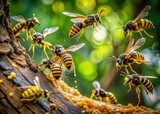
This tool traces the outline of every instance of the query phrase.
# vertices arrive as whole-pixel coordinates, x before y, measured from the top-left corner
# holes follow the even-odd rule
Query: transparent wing
[[[95,89],[100,89],[101,87],[99,82],[98,81],[94,81],[92,84]]]
[[[52,27],[50,28],[46,28],[43,33],[44,38],[45,37],[50,34],[58,30],[60,28],[58,27]]]
[[[89,19],[87,18],[74,18],[70,20],[75,23],[78,22],[84,22],[82,21]]]
[[[81,48],[86,44],[84,43],[80,43],[82,44],[73,45],[66,49],[65,51],[69,52],[72,51],[70,52],[75,52],[77,50]]]
[[[158,77],[152,76],[143,76],[141,77],[148,78],[156,78]]]
[[[134,38],[132,38],[129,42],[129,43],[126,49],[126,53],[127,53],[129,49],[133,46],[134,42]]]
[[[139,14],[134,20],[133,23],[137,22],[138,20],[143,18],[147,16],[148,16],[149,13],[148,12],[151,8],[151,6],[146,6]]]
[[[142,38],[138,39],[134,46],[127,50],[126,53],[128,54],[137,49],[144,45],[144,44],[146,41],[146,39],[145,38]]]
[[[25,22],[26,21],[23,16],[19,15],[17,16],[11,16],[12,19],[19,22]]]
[[[39,78],[37,75],[35,78],[35,80],[33,80],[34,83],[39,90],[41,88]]]
[[[71,17],[80,18],[86,18],[86,16],[79,14],[68,12],[63,12],[63,14]]]

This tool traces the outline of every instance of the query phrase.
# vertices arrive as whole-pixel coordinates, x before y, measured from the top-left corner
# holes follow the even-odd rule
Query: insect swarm
[[[74,22],[74,24],[71,28],[69,33],[69,37],[72,38],[78,34],[80,32],[81,32],[80,36],[76,39],[79,40],[83,33],[85,29],[86,28],[90,26],[94,27],[93,28],[94,29],[95,29],[94,26],[94,23],[96,23],[96,26],[100,29],[98,26],[98,23],[101,23],[101,16],[102,12],[104,12],[106,8],[104,8],[98,13],[100,14],[91,14],[87,16],[86,16],[79,14],[68,12],[63,12],[63,14],[71,17],[75,17],[74,18],[70,20],[73,22]]]
[[[104,102],[113,104],[117,104],[117,100],[114,94],[110,92],[106,92],[105,90],[101,88],[99,82],[97,81],[95,81],[92,83],[94,88],[92,91],[92,95],[91,93],[90,99],[92,99],[94,97],[97,99],[101,100],[99,101],[104,101]]]
[[[132,38],[129,42],[129,43],[126,49],[125,53],[122,54],[117,58],[113,56],[110,58],[109,59],[115,60],[116,64],[116,69],[118,72],[121,68],[122,67],[124,66],[125,68],[126,73],[129,74],[129,72],[127,68],[127,67],[131,68],[129,69],[136,74],[137,74],[136,71],[134,71],[131,65],[131,64],[135,63],[138,64],[138,65],[143,63],[144,62],[148,62],[144,60],[144,56],[140,53],[138,51],[134,51],[139,48],[144,44],[146,40],[145,38],[141,38],[137,40],[135,44],[134,43],[134,39]]]
[[[20,16],[12,16],[11,18],[16,21],[19,22],[19,23],[14,26],[16,27],[13,27],[13,32],[15,37],[19,36],[19,34],[20,34],[26,30],[26,40],[29,40],[27,39],[32,38],[30,31],[32,30],[35,34],[36,33],[34,29],[34,27],[40,25],[40,23],[38,19],[36,18],[34,14],[32,15],[35,17],[31,18],[28,19],[26,21],[23,16],[19,15]]]
[[[29,51],[32,50],[32,57],[34,57],[35,52],[34,51],[35,47],[34,49],[35,44],[39,45],[40,47],[43,46],[43,50],[48,60],[48,57],[49,59],[47,52],[46,53],[46,48],[50,50],[52,50],[51,45],[52,47],[52,44],[48,42],[45,41],[45,37],[50,34],[53,33],[58,30],[58,27],[52,27],[50,28],[46,28],[43,33],[44,34],[38,33],[40,32],[34,33],[32,35],[32,43],[29,49]]]
[[[129,92],[132,88],[132,86],[136,86],[136,92],[138,96],[138,104],[137,105],[141,104],[140,103],[140,91],[138,87],[139,86],[141,85],[144,89],[150,101],[151,101],[148,94],[149,94],[149,92],[153,94],[153,89],[154,89],[153,85],[148,78],[156,78],[158,77],[150,76],[143,76],[136,74],[127,75],[126,73],[122,72],[121,76],[125,76],[125,80],[124,78],[125,82],[124,80],[124,85],[129,85],[129,90],[126,92]]]
[[[151,6],[146,6],[140,13],[133,21],[130,21],[124,26],[123,27],[125,37],[129,32],[130,34],[130,40],[132,37],[132,32],[137,32],[137,30],[140,34],[142,38],[143,36],[141,32],[142,31],[144,31],[147,36],[151,38],[152,38],[154,37],[150,35],[143,29],[150,29],[155,28],[152,22],[146,19],[142,19],[145,18],[147,16],[148,16],[149,13],[148,12],[151,8]]]

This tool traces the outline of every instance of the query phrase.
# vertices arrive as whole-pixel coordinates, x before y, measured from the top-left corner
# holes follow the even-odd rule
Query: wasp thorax
[[[60,45],[56,45],[54,48],[54,52],[58,55],[65,49]]]
[[[44,39],[44,36],[40,33],[35,33],[31,36],[33,36],[33,39]]]

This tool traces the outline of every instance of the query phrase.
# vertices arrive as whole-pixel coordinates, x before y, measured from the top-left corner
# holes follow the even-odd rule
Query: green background
[[[134,87],[128,94],[127,91],[130,88],[123,86],[124,77],[119,76],[120,72],[116,72],[115,67],[115,61],[108,61],[107,58],[113,55],[117,57],[122,53],[124,53],[126,47],[128,43],[129,35],[126,37],[124,37],[122,26],[126,24],[129,20],[133,20],[146,5],[151,5],[151,9],[148,16],[146,18],[152,21],[156,29],[145,30],[150,34],[154,36],[154,39],[148,38],[143,32],[143,35],[146,39],[146,43],[137,51],[143,53],[146,59],[152,62],[149,64],[133,65],[133,69],[135,69],[140,75],[144,75],[157,76],[157,79],[150,79],[153,84],[155,88],[154,94],[150,96],[152,102],[149,101],[144,91],[141,86],[141,105],[143,105],[156,109],[160,108],[159,100],[160,100],[160,83],[159,79],[160,71],[160,60],[159,56],[160,46],[159,42],[160,40],[159,36],[160,18],[159,10],[160,2],[157,0],[96,0],[9,0],[11,7],[11,16],[22,15],[26,19],[33,17],[33,13],[35,13],[36,17],[40,18],[40,26],[35,27],[35,31],[43,33],[43,29],[55,26],[59,27],[58,31],[52,34],[47,36],[45,40],[55,45],[59,44],[66,48],[72,45],[81,43],[85,43],[84,47],[73,53],[70,53],[73,57],[75,64],[77,77],[76,77],[78,89],[81,93],[81,94],[89,97],[93,88],[92,83],[95,80],[99,81],[103,89],[110,92],[114,93],[117,98],[118,102],[124,105],[131,103],[135,105],[137,104],[137,97]],[[84,33],[78,42],[77,38],[79,34],[73,39],[69,38],[69,31],[72,25],[73,27],[73,22],[70,21],[71,17],[66,16],[61,13],[65,11],[86,15],[98,13],[105,6],[106,10],[102,15],[102,24],[98,26],[102,29],[97,31],[90,27],[86,28]],[[73,87],[75,86],[73,74],[73,71],[68,71],[64,69],[64,72],[62,78],[68,84]],[[45,57],[43,52],[43,48],[36,46],[34,59],[37,64],[41,62]],[[31,39],[27,41],[21,41],[21,43],[26,49],[29,54],[32,55],[28,50],[31,43]],[[139,33],[134,33],[133,36],[136,40],[140,38]],[[54,53],[48,50],[47,51],[48,55],[51,57]],[[25,32],[20,35],[25,39]],[[13,26],[18,23],[12,20]]]

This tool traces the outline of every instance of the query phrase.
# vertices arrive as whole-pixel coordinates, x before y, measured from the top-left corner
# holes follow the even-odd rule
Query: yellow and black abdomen
[[[143,78],[142,76],[141,81],[141,82],[146,88],[149,92],[153,93],[153,88],[154,88],[151,82],[149,82],[151,81],[146,78]]]
[[[22,97],[25,99],[29,99],[34,97],[37,98],[41,96],[42,92],[39,90],[38,90],[37,86],[33,86],[29,88],[22,93]],[[35,99],[34,98],[34,100],[35,100]]]
[[[69,37],[72,38],[78,33],[80,32],[83,27],[83,26],[82,22],[76,22],[71,28],[69,33]]]
[[[61,76],[62,71],[60,65],[58,64],[54,65],[51,66],[51,71],[53,76],[57,81]]]
[[[135,25],[137,30],[146,29],[150,29],[155,28],[152,22],[146,19],[141,19],[135,23]]]
[[[16,24],[14,28],[13,27],[13,31],[15,38],[17,36],[24,31],[25,31],[25,27],[24,29],[25,25],[25,22],[22,23],[21,21],[20,23]]]
[[[107,95],[109,99],[111,104],[117,104],[117,100],[115,96],[113,96],[115,95],[110,92],[108,92]]]
[[[62,57],[62,61],[64,65],[65,65],[68,70],[70,70],[71,66],[72,68],[73,63],[73,59],[71,55],[67,53]]]
[[[136,51],[132,51],[134,52],[131,52],[131,58],[135,60],[140,64],[143,63],[144,59],[144,56],[140,53]]]

